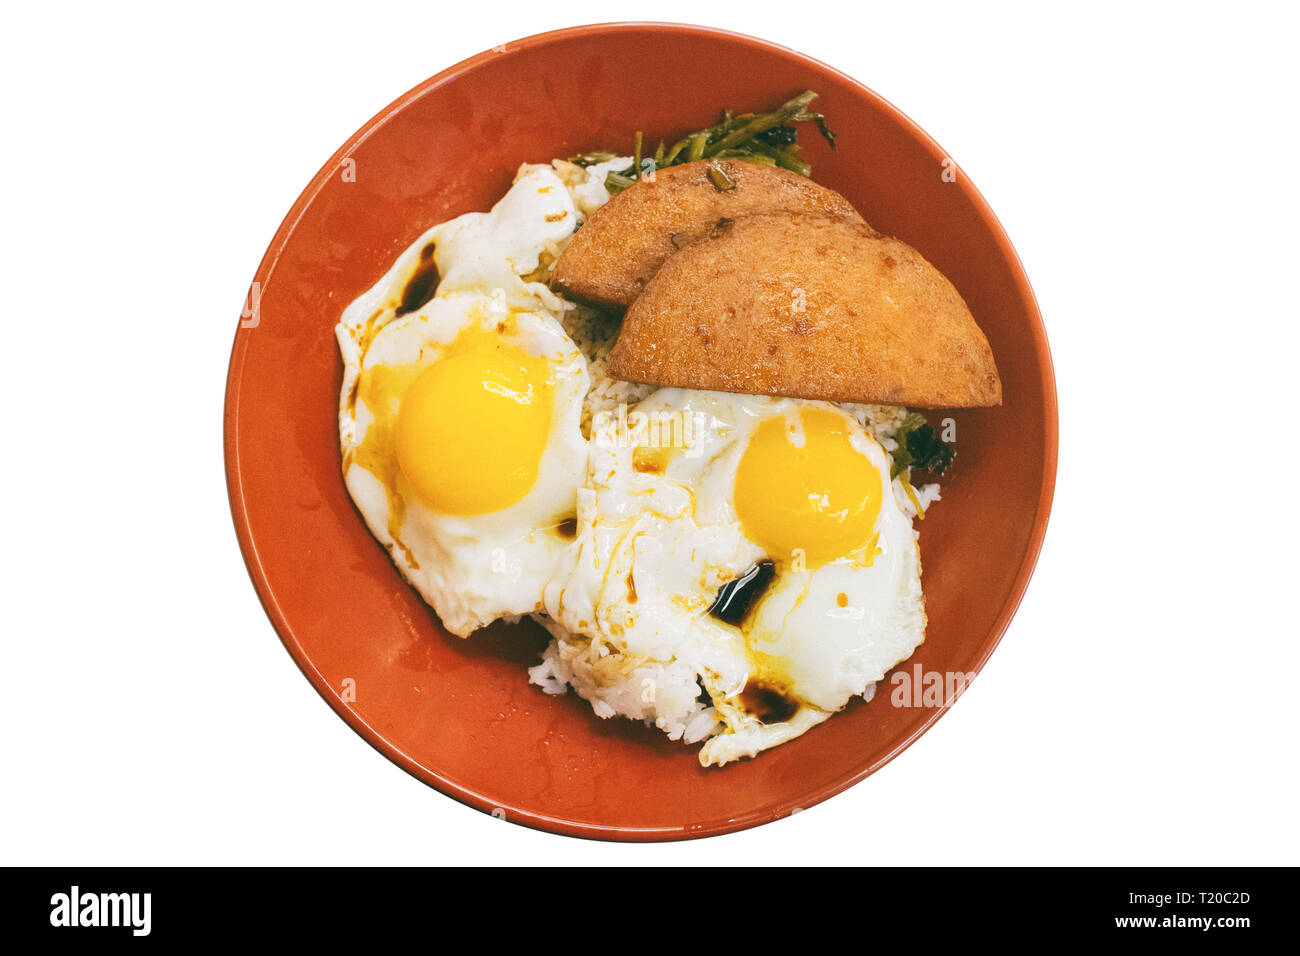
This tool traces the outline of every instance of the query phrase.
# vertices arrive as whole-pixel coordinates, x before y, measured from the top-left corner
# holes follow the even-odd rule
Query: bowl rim
[[[245,355],[249,339],[237,325],[228,370],[223,419],[223,439],[228,498],[239,547],[257,595],[283,646],[323,700],[363,739],[400,768],[441,793],[484,813],[504,816],[510,822],[566,836],[627,842],[660,842],[716,836],[757,826],[811,807],[851,787],[886,765],[920,738],[956,701],[929,709],[925,719],[883,756],[794,801],[781,801],[774,812],[770,807],[703,824],[650,827],[609,826],[568,820],[519,807],[504,806],[421,765],[341,701],[303,650],[270,585],[250,528],[244,493],[238,436]],[[969,177],[961,176],[962,184],[1012,272],[1014,287],[1031,320],[1033,354],[1040,370],[1044,401],[1044,457],[1039,496],[1030,537],[1008,597],[973,662],[972,671],[978,674],[998,645],[1021,602],[1041,551],[1053,500],[1058,459],[1059,413],[1054,368],[1041,313],[1022,263],[996,215]],[[907,115],[860,81],[812,57],[771,41],[721,28],[689,23],[648,21],[618,21],[577,25],[532,35],[502,44],[506,54],[579,38],[596,38],[617,32],[643,30],[711,36],[781,56],[811,70],[835,75],[875,102],[941,161],[949,155]],[[336,171],[340,162],[412,101],[502,55],[498,47],[471,56],[435,74],[395,99],[356,130],[316,173],[284,217],[261,260],[252,283],[265,286],[304,213]]]

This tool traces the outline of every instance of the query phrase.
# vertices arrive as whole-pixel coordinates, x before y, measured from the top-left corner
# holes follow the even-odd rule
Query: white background
[[[45,864],[504,863],[554,858],[577,863],[1207,864],[1296,862],[1296,523],[1297,169],[1295,31],[1282,6],[1080,6],[1070,13],[1040,5],[659,2],[638,12],[661,20],[700,21],[776,40],[851,73],[900,107],[940,142],[983,192],[1016,244],[1045,316],[1060,388],[1061,450],[1056,506],[1038,570],[1017,617],[978,682],[911,750],[857,787],[800,815],[749,832],[690,844],[632,847],[571,840],[504,824],[446,799],[388,763],[327,709],[282,649],[258,604],[235,543],[223,479],[221,417],[225,370],[244,292],[282,216],[322,163],[370,115],[431,74],[492,45],[572,23],[621,19],[632,7],[534,3],[365,2],[287,6],[225,2],[186,12],[170,6],[7,12],[2,45],[5,437],[0,862]]]

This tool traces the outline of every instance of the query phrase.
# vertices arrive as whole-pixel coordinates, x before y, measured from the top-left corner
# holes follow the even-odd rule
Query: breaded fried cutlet
[[[714,224],[711,233],[669,256],[628,309],[609,361],[609,374],[623,380],[689,388],[919,407],[966,407],[1001,405],[1001,384],[989,344],[956,288],[914,248],[849,217],[787,212],[751,215]]]
[[[790,170],[729,159],[691,162],[658,170],[652,178],[641,179],[597,209],[576,233],[555,264],[550,282],[557,291],[580,302],[619,311],[629,306],[668,257],[706,235],[720,219],[770,212],[816,213],[862,223],[861,217],[842,195]]]

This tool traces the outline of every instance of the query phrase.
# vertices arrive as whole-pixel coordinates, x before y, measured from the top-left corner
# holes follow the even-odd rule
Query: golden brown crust
[[[708,233],[718,220],[765,212],[809,212],[862,221],[850,203],[838,193],[786,169],[734,160],[691,162],[657,171],[654,179],[637,182],[596,210],[577,232],[554,265],[551,286],[571,298],[604,308],[621,309],[628,307],[667,258]],[[716,165],[736,185],[720,191],[708,176],[709,165]]]
[[[989,344],[954,286],[911,246],[841,217],[783,213],[739,218],[670,257],[627,311],[609,362],[609,374],[620,379],[689,388],[934,408],[1001,405],[1001,385]]]

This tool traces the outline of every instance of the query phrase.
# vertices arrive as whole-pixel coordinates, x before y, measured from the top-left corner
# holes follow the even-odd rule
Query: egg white
[[[530,276],[546,252],[571,234],[577,217],[567,189],[548,166],[523,166],[508,194],[488,213],[471,213],[430,229],[402,255],[387,275],[349,307],[335,330],[345,365],[339,417],[345,484],[367,524],[405,577],[436,611],[447,630],[462,637],[495,619],[540,611],[542,590],[569,541],[556,527],[576,509],[576,490],[585,477],[587,444],[580,427],[582,400],[590,385],[586,359],[564,331],[558,314],[569,306]],[[519,501],[491,513],[471,515],[441,514],[425,503],[397,467],[365,468],[357,461],[376,413],[357,397],[366,394],[367,376],[394,369],[417,370],[435,363],[464,330],[475,325],[493,331],[528,354],[544,357],[551,371],[554,401],[550,430],[534,484]],[[431,242],[441,281],[432,300],[414,311],[397,316],[403,289]]]
[[[754,551],[747,548],[737,528],[700,528],[693,521],[690,489],[657,476],[637,473],[633,465],[634,446],[621,441],[606,443],[597,435],[591,443],[587,486],[578,492],[577,539],[543,593],[545,609],[556,639],[547,656],[561,664],[565,680],[604,717],[619,714],[652,723],[672,736],[695,740],[716,729],[717,719],[709,713],[688,732],[687,723],[694,719],[701,686],[722,697],[739,691],[749,671],[742,635],[704,614],[718,588],[750,564]],[[534,677],[551,671],[545,663]]]

